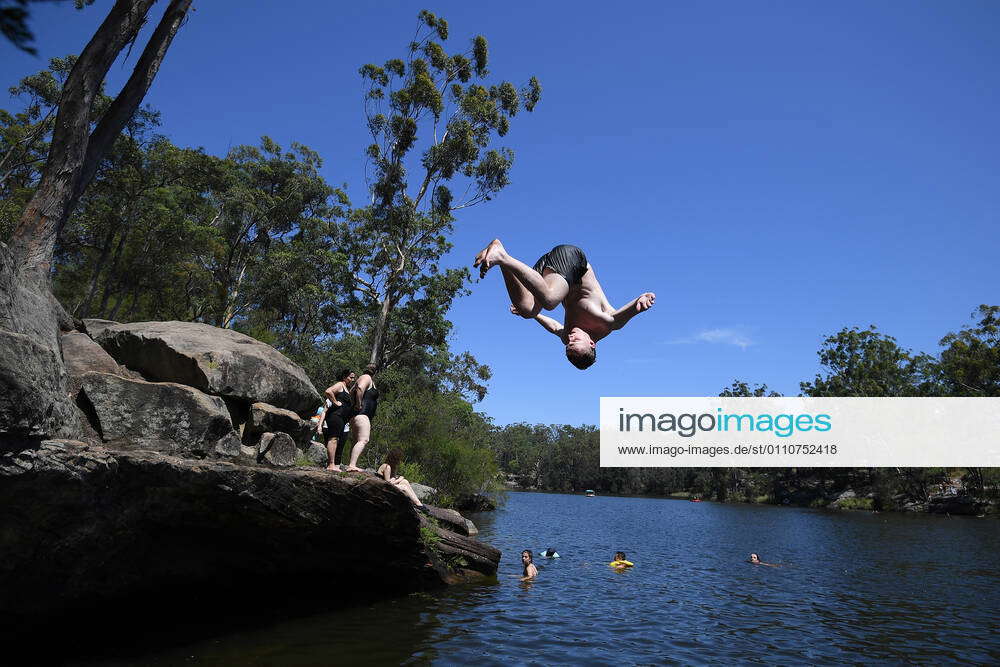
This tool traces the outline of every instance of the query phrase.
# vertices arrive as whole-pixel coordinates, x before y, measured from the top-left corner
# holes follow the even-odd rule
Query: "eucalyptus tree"
[[[466,50],[448,55],[442,43],[448,39],[448,21],[422,10],[415,39],[409,45],[405,59],[390,59],[382,65],[366,64],[359,71],[367,86],[365,105],[368,127],[373,140],[367,150],[367,175],[371,198],[369,205],[353,212],[349,240],[355,302],[370,340],[370,362],[390,365],[414,346],[442,344],[450,326],[443,318],[453,299],[462,292],[469,273],[466,269],[441,269],[440,261],[451,246],[448,240],[457,211],[489,200],[507,185],[514,151],[493,145],[509,131],[511,119],[522,109],[532,111],[540,98],[541,86],[533,76],[520,91],[510,81],[489,82],[487,39],[477,35]],[[393,321],[406,319],[400,335],[392,336]]]
[[[935,395],[940,391],[936,381],[937,371],[935,361],[926,354],[915,354],[900,347],[894,337],[883,334],[873,325],[866,329],[846,328],[834,335],[827,337],[818,353],[821,364],[828,370],[825,376],[817,374],[813,381],[800,383],[800,390],[807,396],[875,397]]]
[[[70,55],[63,58],[51,58],[47,69],[25,77],[8,90],[12,98],[21,106],[15,111],[0,110],[0,241],[7,241],[25,206],[32,196],[39,181],[48,151],[62,89],[77,57]],[[112,99],[102,92],[98,92],[91,113],[91,125],[95,124]]]
[[[287,298],[288,277],[301,274],[302,270],[328,271],[336,264],[334,256],[325,253],[317,260],[319,250],[339,253],[338,231],[333,221],[342,216],[347,199],[343,191],[330,187],[318,173],[322,163],[319,155],[304,145],[293,143],[288,152],[265,135],[259,147],[244,145],[232,149],[224,162],[224,174],[211,190],[217,211],[211,224],[217,229],[217,238],[204,261],[212,276],[215,291],[213,325],[232,328],[236,322],[249,316],[254,307],[262,305],[274,308]],[[325,300],[330,301],[337,295],[329,294]],[[305,265],[294,263],[305,259]]]
[[[940,355],[940,366],[942,378],[948,394],[959,396],[1000,396],[1000,307],[982,304],[972,315],[980,319],[976,326],[965,327],[958,332],[949,333],[941,339],[940,345],[944,347]]]
[[[210,246],[216,235],[209,223],[214,211],[204,189],[221,161],[198,150],[181,149],[154,131],[158,122],[157,114],[147,108],[136,115],[104,159],[90,188],[85,193],[76,212],[70,217],[57,245],[54,290],[63,305],[76,317],[95,317],[122,321],[165,319],[199,320],[205,316],[203,287],[212,277],[195,261],[203,248]]]
[[[65,372],[59,351],[58,330],[66,315],[51,295],[50,270],[56,239],[95,173],[101,159],[141,103],[189,9],[192,0],[171,0],[135,65],[129,79],[92,128],[92,117],[106,74],[123,49],[135,41],[155,0],[117,0],[74,64],[63,86],[45,165],[37,185],[6,245],[0,245],[0,348],[0,385],[4,390],[0,399],[0,431],[25,435],[72,434],[76,417],[65,404]]]

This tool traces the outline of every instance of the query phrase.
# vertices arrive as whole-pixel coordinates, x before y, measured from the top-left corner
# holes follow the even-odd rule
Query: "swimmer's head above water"
[[[521,552],[522,564],[526,566],[533,562],[532,552],[529,550],[525,550]]]
[[[748,562],[753,563],[761,563],[760,556],[756,553],[750,553]]]

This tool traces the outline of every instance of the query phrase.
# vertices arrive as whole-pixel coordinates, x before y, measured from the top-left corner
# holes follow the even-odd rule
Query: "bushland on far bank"
[[[935,503],[946,511],[949,499],[965,498],[968,511],[996,511],[1000,499],[1000,468],[599,468],[599,432],[595,426],[513,424],[498,430],[492,444],[500,467],[509,484],[520,488],[574,492],[591,489],[601,492],[632,495],[692,495],[725,501],[758,502],[851,509],[925,510]],[[875,329],[845,328],[826,339],[818,353],[824,372],[799,385],[803,396],[1000,396],[1000,306],[980,305],[973,314],[974,324],[943,336],[938,356],[902,349],[893,338]],[[736,380],[719,395],[749,397],[780,396],[765,385]]]

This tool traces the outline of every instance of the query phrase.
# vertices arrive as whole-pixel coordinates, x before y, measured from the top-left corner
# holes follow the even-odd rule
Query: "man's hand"
[[[647,292],[642,294],[615,312],[612,318],[613,322],[611,328],[615,330],[621,329],[629,320],[637,314],[651,308],[655,301],[655,294],[651,292]]]
[[[647,310],[652,307],[655,301],[655,294],[651,292],[648,292],[641,295],[636,300],[635,309],[636,307],[636,312],[641,312]]]
[[[518,308],[515,304],[511,304],[510,307],[510,311],[513,315],[517,316],[522,317],[521,311]]]

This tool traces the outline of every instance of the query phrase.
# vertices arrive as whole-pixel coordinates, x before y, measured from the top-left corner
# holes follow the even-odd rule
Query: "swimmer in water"
[[[619,551],[615,553],[613,561],[609,563],[610,566],[616,569],[622,570],[633,566],[633,563],[627,560],[626,553]]]
[[[559,554],[557,553],[555,549],[551,547],[540,553],[540,555],[546,558],[560,558]]]
[[[757,553],[751,553],[749,556],[748,562],[752,564],[769,566],[772,567],[780,567],[780,564],[775,564],[769,563],[762,561]]]
[[[523,574],[521,581],[527,581],[537,577],[538,571],[533,562],[532,552],[529,550],[524,550],[521,555],[522,563],[524,567]]]

